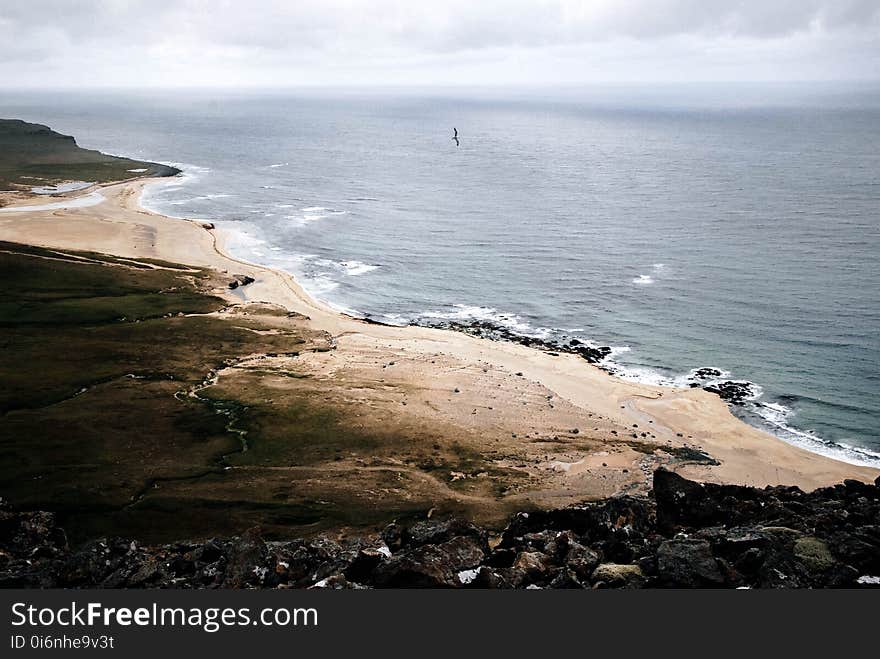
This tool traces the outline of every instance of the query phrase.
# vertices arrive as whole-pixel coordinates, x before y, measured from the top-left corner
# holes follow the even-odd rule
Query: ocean
[[[312,295],[350,313],[394,324],[485,321],[521,335],[611,346],[614,350],[603,366],[625,378],[685,386],[729,379],[747,385],[747,400],[731,407],[736,415],[795,444],[854,463],[880,465],[880,89],[806,84],[489,90],[308,90],[277,92],[177,91],[135,92],[0,92],[0,116],[42,123],[76,138],[81,146],[182,167],[182,177],[149,187],[143,203],[159,213],[210,220],[235,235],[230,249],[238,256],[291,271]],[[693,372],[706,366],[720,372],[696,382]]]

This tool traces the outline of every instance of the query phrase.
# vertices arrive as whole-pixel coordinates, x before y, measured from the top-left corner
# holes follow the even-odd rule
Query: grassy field
[[[177,174],[179,170],[169,166],[107,155],[97,151],[80,148],[72,137],[59,134],[45,126],[12,119],[0,119],[0,190],[28,190],[34,186],[52,185],[68,181],[107,182],[128,179],[140,176],[168,176]],[[146,170],[142,172],[134,172],[130,170]]]
[[[5,283],[0,316],[0,492],[18,508],[57,511],[73,542],[116,533],[155,542],[236,533],[258,524],[271,536],[288,537],[347,527],[374,528],[400,517],[464,511],[459,493],[496,496],[505,477],[476,448],[480,441],[442,428],[423,428],[400,417],[381,415],[382,423],[365,423],[359,403],[348,398],[346,384],[297,372],[297,354],[333,349],[327,334],[310,329],[306,318],[264,304],[230,306],[211,292],[226,284],[210,271],[154,261],[122,259],[101,254],[64,252],[0,242],[0,275]],[[487,479],[473,479],[448,486],[451,471],[487,472]]]

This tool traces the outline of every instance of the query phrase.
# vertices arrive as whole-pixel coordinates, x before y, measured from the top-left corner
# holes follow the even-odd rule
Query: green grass
[[[45,126],[12,119],[0,119],[0,190],[28,189],[34,186],[70,181],[108,182],[143,176],[167,176],[176,174],[179,170],[169,166],[108,155],[92,150],[80,148],[72,137],[59,134]],[[131,172],[132,168],[148,170],[140,173]]]
[[[152,542],[237,533],[258,524],[272,537],[291,537],[344,527],[380,527],[395,518],[424,516],[433,507],[439,514],[472,512],[451,493],[500,495],[522,475],[493,467],[477,437],[449,439],[442,429],[426,428],[420,421],[379,411],[367,420],[360,402],[333,379],[302,374],[295,355],[330,349],[325,333],[309,329],[307,320],[266,305],[248,305],[243,313],[215,313],[227,304],[209,292],[223,281],[210,271],[164,263],[122,259],[99,254],[64,252],[0,242],[0,275],[7,284],[0,311],[0,495],[21,509],[55,510],[74,543],[102,535],[124,535]],[[213,386],[203,386],[210,373],[236,363]],[[272,360],[246,361],[254,355],[287,355],[282,368]],[[452,471],[489,476],[451,482]]]
[[[219,469],[222,456],[241,448],[236,434],[226,431],[227,418],[216,413],[214,406],[174,394],[200,383],[212,368],[258,352],[292,352],[302,347],[305,337],[292,332],[274,335],[249,332],[246,326],[261,326],[257,320],[241,317],[231,322],[212,316],[181,316],[177,313],[207,313],[224,307],[224,301],[201,290],[211,273],[181,268],[170,270],[145,269],[146,262],[119,266],[119,260],[96,254],[80,254],[59,258],[48,250],[0,242],[0,273],[7,285],[0,316],[0,493],[21,507],[57,510],[75,522],[129,505],[155,479],[183,479]]]

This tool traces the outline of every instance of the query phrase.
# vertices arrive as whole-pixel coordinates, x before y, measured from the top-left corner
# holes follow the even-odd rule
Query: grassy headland
[[[105,182],[123,180],[140,176],[170,176],[180,173],[178,169],[164,165],[108,155],[79,147],[73,137],[60,134],[43,125],[11,119],[0,119],[0,191],[26,190],[36,186],[53,185],[68,181]]]

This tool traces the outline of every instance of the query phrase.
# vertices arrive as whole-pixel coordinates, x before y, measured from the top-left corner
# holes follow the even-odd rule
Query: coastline
[[[591,363],[620,378],[640,383],[678,388],[699,387],[720,395],[737,418],[794,446],[850,464],[880,468],[880,456],[872,439],[870,419],[858,421],[872,406],[858,399],[871,389],[857,377],[850,379],[842,375],[847,369],[835,369],[818,378],[811,368],[786,361],[793,352],[787,348],[776,353],[781,361],[769,373],[756,356],[763,353],[764,364],[774,353],[763,337],[751,344],[748,333],[762,327],[760,336],[796,343],[796,327],[777,333],[754,318],[747,321],[727,317],[728,329],[714,339],[697,330],[698,340],[683,341],[682,331],[667,319],[632,323],[631,312],[651,314],[664,307],[656,298],[668,295],[680,300],[689,279],[676,264],[652,263],[658,286],[639,286],[638,278],[628,287],[607,289],[606,268],[581,280],[591,307],[576,298],[559,306],[565,290],[545,282],[549,308],[535,312],[534,286],[515,284],[508,290],[482,289],[470,266],[459,274],[449,253],[442,261],[454,265],[439,279],[434,268],[410,259],[415,251],[373,242],[367,250],[353,239],[374,214],[356,210],[358,200],[319,196],[300,203],[281,203],[274,178],[252,199],[234,181],[215,189],[200,180],[210,168],[192,164],[173,163],[184,172],[163,186],[147,186],[140,204],[153,212],[179,218],[206,218],[228,235],[226,251],[251,263],[289,272],[309,296],[346,315],[392,325],[451,329],[481,337],[533,345],[548,352],[578,352]],[[337,232],[343,226],[331,216],[354,212],[352,231]],[[604,297],[637,307],[614,314]],[[607,274],[620,284],[615,265],[609,264]],[[748,304],[750,286],[744,285],[740,302]],[[288,219],[297,227],[295,234],[287,234]],[[444,291],[443,280],[460,283]],[[421,285],[437,293],[424,297]],[[699,304],[706,304],[706,290],[701,291]],[[510,298],[510,291],[519,286],[519,295]],[[819,417],[815,407],[829,406]],[[654,302],[645,305],[640,301],[645,295]],[[588,321],[590,330],[578,326]],[[714,317],[704,309],[703,318]],[[413,267],[413,279],[406,272]],[[737,342],[749,349],[737,349]]]
[[[99,191],[105,198],[95,205],[19,212],[6,208],[0,219],[0,239],[49,247],[97,251],[124,257],[145,257],[212,268],[226,274],[253,277],[253,284],[221,292],[230,302],[263,301],[309,317],[310,326],[331,336],[336,350],[302,359],[320,377],[356,373],[363,381],[386,382],[413,392],[405,411],[428,424],[453,424],[492,436],[510,433],[510,427],[523,428],[513,439],[584,433],[617,449],[574,454],[568,459],[548,459],[527,469],[548,484],[538,501],[554,505],[583,498],[647,489],[655,462],[650,453],[619,447],[622,434],[630,433],[629,442],[655,447],[661,455],[698,456],[677,461],[674,470],[691,479],[759,486],[774,484],[797,485],[805,489],[834,484],[848,478],[872,482],[880,470],[845,463],[796,447],[737,419],[718,396],[699,389],[677,389],[618,379],[574,354],[553,354],[513,343],[491,341],[448,330],[384,325],[350,317],[310,297],[290,274],[238,259],[227,253],[227,234],[201,221],[167,217],[139,206],[142,188],[158,179],[143,179],[94,186],[63,197],[70,200]],[[523,399],[548,401],[541,419],[523,403]]]

